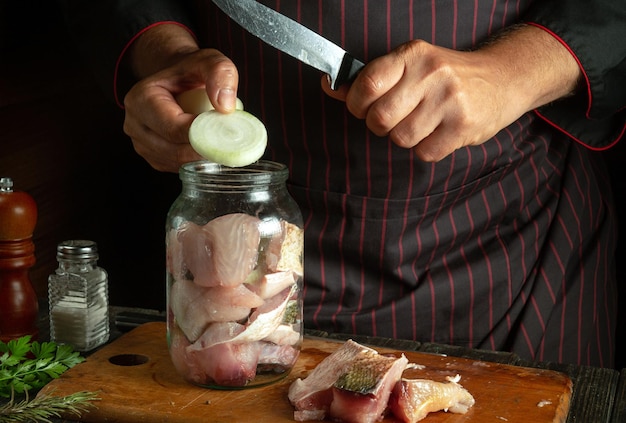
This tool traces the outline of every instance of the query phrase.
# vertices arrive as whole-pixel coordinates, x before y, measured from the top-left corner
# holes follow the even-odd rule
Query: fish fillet
[[[429,413],[443,410],[461,414],[465,414],[474,404],[474,397],[458,383],[460,376],[454,378],[448,378],[448,382],[440,382],[424,379],[403,379],[397,383],[392,393],[388,406],[396,418],[406,423],[415,423],[425,418]]]
[[[288,397],[295,408],[294,419],[298,421],[311,420],[314,416],[317,420],[328,417],[336,421],[360,423],[371,423],[382,419],[392,390],[409,362],[404,355],[398,358],[379,354],[374,350],[349,340],[327,357],[304,379],[296,379],[289,388]]]

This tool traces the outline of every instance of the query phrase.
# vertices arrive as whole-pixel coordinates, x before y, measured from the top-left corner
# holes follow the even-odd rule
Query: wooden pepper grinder
[[[38,335],[37,321],[38,315],[38,299],[29,277],[29,269],[35,264],[34,247],[32,236],[37,220],[37,207],[33,198],[25,192],[13,191],[13,182],[11,178],[0,178],[0,340],[4,342],[26,335],[31,335],[35,340]]]

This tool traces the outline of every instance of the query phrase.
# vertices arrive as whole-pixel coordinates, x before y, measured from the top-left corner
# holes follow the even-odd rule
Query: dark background
[[[37,263],[29,272],[39,298],[47,297],[47,276],[56,269],[55,248],[62,240],[83,238],[96,241],[100,249],[100,265],[108,271],[111,304],[161,309],[165,307],[165,267],[164,228],[167,211],[181,189],[177,175],[156,172],[135,153],[128,137],[122,132],[123,112],[109,101],[80,58],[64,27],[61,15],[54,2],[28,1],[10,2],[0,0],[0,176],[13,178],[15,190],[25,191],[33,196],[38,206],[39,218],[34,235]],[[626,144],[622,143],[606,155],[612,178],[619,217],[626,216]],[[626,242],[620,242],[617,257],[622,310],[618,324],[617,368],[626,367],[625,295],[626,287]]]
[[[1,0],[0,7],[0,176],[13,178],[15,190],[25,191],[32,195],[38,205],[38,221],[34,235],[37,263],[31,270],[31,279],[39,297],[47,297],[47,277],[56,267],[55,249],[58,243],[67,239],[91,239],[98,243],[100,254],[99,264],[109,272],[111,304],[164,308],[165,298],[165,271],[164,232],[167,211],[180,190],[178,175],[156,172],[135,152],[129,139],[122,131],[123,111],[110,102],[93,80],[90,72],[81,61],[71,40],[64,28],[61,15],[54,2],[29,1],[9,2]]]

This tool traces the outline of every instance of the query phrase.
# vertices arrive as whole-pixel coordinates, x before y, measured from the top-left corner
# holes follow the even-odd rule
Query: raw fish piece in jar
[[[188,358],[204,371],[204,379],[197,383],[209,385],[214,384],[223,386],[240,387],[246,385],[255,378],[261,347],[260,343],[242,343],[226,342],[204,349],[188,349]]]
[[[191,382],[198,383],[203,377],[204,372],[198,367],[196,363],[189,360],[187,352],[188,348],[191,344],[185,335],[179,327],[173,326],[169,331],[168,339],[170,356],[173,364],[179,374],[183,376],[187,380]]]
[[[220,322],[209,325],[196,342],[192,343],[189,349],[196,350],[208,349],[216,345],[232,341],[235,337],[243,332],[246,328],[246,326],[242,324],[234,322]]]
[[[234,213],[221,216],[210,221],[204,227],[191,222],[184,223],[178,230],[177,238],[180,244],[180,248],[173,243],[171,255],[173,274],[176,279],[188,268],[196,284],[209,287],[216,286],[233,286],[243,283],[256,265],[260,238],[258,224],[260,219],[243,213]],[[185,265],[176,265],[177,260]]]
[[[208,235],[208,248],[212,250],[212,261],[215,279],[219,285],[231,286],[243,283],[256,266],[260,239],[259,224],[261,219],[242,213],[234,213],[221,216],[208,222],[203,229]]]
[[[185,222],[178,230],[176,236],[177,243],[170,241],[171,246],[167,249],[171,251],[172,261],[172,265],[173,275],[175,279],[188,278],[192,277],[196,284],[204,286],[217,286],[218,284],[212,277],[213,273],[212,254],[206,235],[203,230],[203,227],[192,222]]]
[[[200,286],[189,280],[180,280],[173,283],[170,290],[170,306],[176,323],[184,332],[189,340],[193,342],[200,337],[205,329],[210,323],[217,322],[239,321],[248,317],[253,309],[261,306],[264,302],[260,297],[241,284],[234,287],[206,287]]]
[[[291,368],[298,358],[300,350],[290,345],[280,345],[267,342],[259,342],[261,349],[258,361],[259,362],[258,366],[267,370],[270,369],[274,371],[281,368],[283,372]]]
[[[180,229],[170,229],[166,236],[166,271],[171,274],[174,279],[184,279],[186,270],[183,259],[183,250],[182,244],[179,239],[179,235],[183,229],[179,228]],[[186,222],[182,227],[188,226]]]
[[[256,329],[252,323],[242,324],[234,322],[220,322],[209,325],[198,340],[192,344],[190,348],[195,349],[205,349],[221,343],[232,342],[237,343],[256,342],[265,338],[261,336],[267,331],[267,323],[262,317],[259,321],[260,326]]]
[[[293,286],[296,282],[294,276],[294,272],[290,271],[282,271],[284,272],[268,273],[264,275],[258,280],[247,284],[251,290],[258,294],[261,298],[266,299],[275,296],[285,289]]]
[[[277,345],[294,345],[300,342],[301,334],[299,331],[295,330],[292,325],[285,324],[281,324],[269,335],[262,340],[267,341]]]
[[[285,271],[292,271],[301,277],[303,273],[302,258],[302,254],[304,242],[304,230],[295,225],[285,221],[281,221],[281,232],[273,236],[269,243],[265,257],[267,268],[274,272]]]
[[[251,313],[248,324],[245,330],[234,338],[233,341],[238,342],[252,342],[261,340],[269,336],[281,325],[290,300],[292,295],[295,290],[295,286],[284,290],[276,296],[266,300],[264,304],[257,308]]]
[[[236,323],[229,322],[227,323],[215,323],[209,326],[199,340],[190,345],[183,342],[173,343],[171,348],[180,345],[181,351],[174,350],[171,355],[178,372],[188,381],[202,385],[216,385],[237,387],[244,386],[254,379],[261,350],[261,343],[237,343],[229,341],[239,333],[244,330],[244,326]]]

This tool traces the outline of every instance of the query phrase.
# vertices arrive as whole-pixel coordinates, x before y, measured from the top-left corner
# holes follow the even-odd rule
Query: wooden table
[[[317,331],[307,331],[307,335],[338,340],[346,340],[350,338],[357,342],[374,346],[410,351],[426,352],[510,365],[555,370],[567,374],[573,382],[573,388],[568,416],[566,422],[571,423],[626,423],[626,369],[621,371],[583,366],[566,365],[541,362],[529,362],[521,359],[514,354],[509,353],[470,349],[461,347],[394,339],[326,333]],[[111,307],[112,331],[112,340],[124,333],[115,326],[115,318],[121,312],[138,311],[145,315],[145,320],[163,320],[163,315],[152,311],[140,310],[133,310]],[[47,317],[43,311],[40,323],[41,339],[45,340],[49,331]],[[69,421],[57,419],[54,423],[70,423]]]
[[[622,369],[619,380],[616,393],[614,397],[614,403],[611,423],[621,423],[626,422],[626,369]]]

